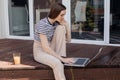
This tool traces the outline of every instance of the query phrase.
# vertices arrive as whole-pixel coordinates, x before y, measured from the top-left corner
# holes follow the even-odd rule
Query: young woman
[[[44,17],[46,18],[40,20],[35,26],[34,39],[34,44],[33,48],[34,58],[37,62],[50,66],[53,70],[55,78],[55,80],[66,80],[64,73],[64,67],[63,63],[72,63],[72,58],[66,58],[66,42],[70,42],[71,40],[70,30],[67,22],[64,18],[64,17],[66,13],[66,8],[63,4],[59,3],[54,3],[56,4],[53,4],[49,13],[48,17]]]

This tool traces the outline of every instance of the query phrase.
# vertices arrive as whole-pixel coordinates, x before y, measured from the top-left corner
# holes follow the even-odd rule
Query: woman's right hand
[[[69,64],[73,63],[73,58],[62,58],[62,62],[64,63],[68,63]]]

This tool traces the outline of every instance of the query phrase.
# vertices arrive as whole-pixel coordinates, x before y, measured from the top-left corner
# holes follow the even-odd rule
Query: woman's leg
[[[60,25],[58,26],[57,26],[53,36],[53,38],[51,42],[51,45],[50,45],[53,50],[58,54],[61,56],[67,57],[66,56],[66,36],[65,38],[66,31],[65,26]]]
[[[34,43],[34,51],[33,49],[34,54],[34,58],[37,62],[42,63],[51,67],[53,70],[55,78],[55,80],[67,80],[65,79],[64,70],[64,66],[61,62],[60,60],[53,56],[48,54],[43,51],[42,50],[40,44],[36,43]]]

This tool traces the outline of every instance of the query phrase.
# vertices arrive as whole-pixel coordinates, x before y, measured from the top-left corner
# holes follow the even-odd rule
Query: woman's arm
[[[66,26],[65,24],[66,32],[66,40],[68,43],[71,42],[71,31],[68,24]]]
[[[65,26],[66,30],[66,40],[68,43],[71,42],[71,31],[69,27],[69,25],[67,21],[64,20],[60,23]]]

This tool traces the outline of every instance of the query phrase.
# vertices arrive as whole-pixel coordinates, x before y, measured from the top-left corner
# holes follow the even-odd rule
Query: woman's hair
[[[66,10],[66,8],[63,4],[59,3],[54,3],[51,7],[51,9],[48,15],[49,18],[54,19],[59,15],[62,10]]]

